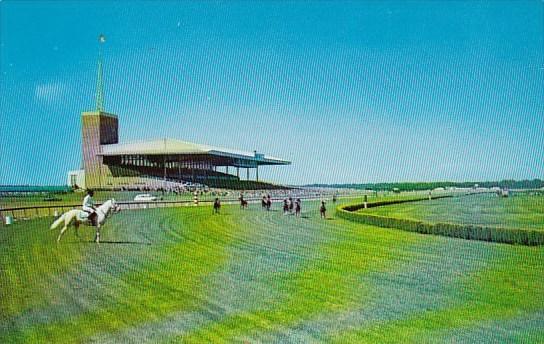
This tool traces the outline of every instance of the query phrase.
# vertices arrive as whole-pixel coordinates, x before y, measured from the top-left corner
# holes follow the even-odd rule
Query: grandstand
[[[259,181],[259,166],[268,165],[289,165],[289,161],[264,155],[256,151],[248,152],[193,143],[172,139],[151,140],[128,143],[119,143],[119,121],[116,115],[104,111],[104,93],[102,69],[103,64],[101,50],[106,38],[101,33],[99,40],[98,74],[96,100],[96,111],[82,112],[82,169],[68,172],[68,185],[74,188],[113,189],[138,189],[157,188],[170,189],[182,187],[186,185],[206,185],[211,187],[235,189],[275,189],[284,187]],[[240,176],[240,169],[245,170],[245,181]],[[255,180],[250,180],[250,170],[254,170]]]
[[[289,161],[265,155],[257,152],[248,152],[223,148],[171,139],[163,139],[124,143],[118,143],[118,119],[116,115],[100,111],[82,112],[83,156],[83,170],[69,171],[68,184],[73,187],[100,189],[135,189],[163,187],[170,188],[191,184],[199,184],[217,188],[240,189],[274,189],[285,187],[259,181],[259,167],[269,165],[289,165]],[[250,181],[250,170],[254,170],[255,179]],[[240,175],[245,173],[245,180]]]

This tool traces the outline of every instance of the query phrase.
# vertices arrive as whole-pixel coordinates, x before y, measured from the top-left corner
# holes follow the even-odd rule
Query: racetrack
[[[83,229],[83,243],[70,230],[59,245],[54,243],[58,232],[48,230],[51,218],[19,222],[0,231],[2,274],[0,280],[0,342],[97,342],[101,343],[138,342],[306,342],[327,341],[350,342],[476,342],[484,340],[507,341],[538,341],[544,339],[544,247],[524,247],[431,236],[361,225],[338,219],[320,220],[317,202],[304,202],[302,219],[283,215],[278,211],[264,212],[255,204],[245,211],[235,206],[224,206],[220,215],[212,215],[211,207],[166,208],[122,212],[111,219],[102,230],[104,244],[90,244],[93,234],[90,229]]]

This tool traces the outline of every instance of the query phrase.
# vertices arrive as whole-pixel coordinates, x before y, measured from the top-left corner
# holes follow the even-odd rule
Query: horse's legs
[[[98,223],[96,227],[95,243],[97,243],[98,244],[100,240],[100,226]]]
[[[77,238],[80,239],[81,239],[79,233],[79,222],[75,222],[74,227],[75,225],[75,233]]]
[[[63,234],[67,229],[68,227],[66,223],[65,223],[64,227],[61,230],[59,234],[57,239],[57,243],[61,241],[60,240]]]

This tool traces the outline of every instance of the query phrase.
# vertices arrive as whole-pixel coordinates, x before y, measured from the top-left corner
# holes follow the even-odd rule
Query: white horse
[[[58,219],[54,221],[50,228],[50,229],[54,229],[64,222],[64,225],[59,234],[57,240],[59,242],[63,234],[67,229],[70,224],[74,225],[76,231],[76,235],[78,235],[78,229],[80,224],[92,225],[88,218],[88,213],[82,210],[77,209],[73,209],[61,215]],[[96,231],[95,242],[99,244],[100,238],[100,228],[110,214],[114,212],[119,212],[121,207],[112,199],[103,203],[103,204],[96,208]]]

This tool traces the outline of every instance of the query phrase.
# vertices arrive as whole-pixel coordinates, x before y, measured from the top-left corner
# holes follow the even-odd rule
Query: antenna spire
[[[100,34],[99,38],[99,42],[98,65],[98,72],[96,98],[96,103],[97,111],[102,112],[104,111],[104,100],[103,79],[103,70],[102,64],[103,66],[102,55],[102,46],[105,41],[105,36],[102,34]]]

